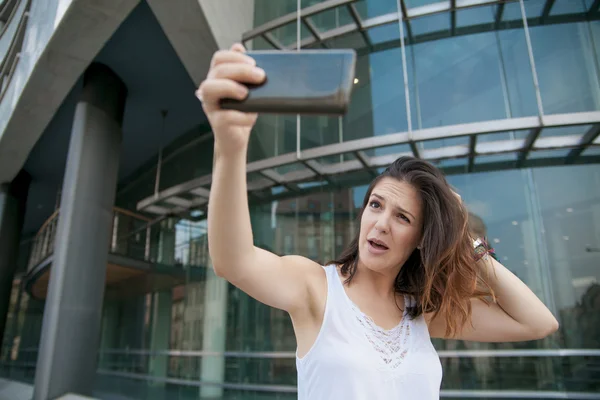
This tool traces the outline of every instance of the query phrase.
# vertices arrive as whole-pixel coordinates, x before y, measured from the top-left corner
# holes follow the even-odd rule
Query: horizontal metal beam
[[[581,155],[581,153],[599,137],[600,137],[600,124],[591,127],[584,135],[581,139],[580,144],[579,142],[579,147],[574,149],[570,151],[566,158],[566,163],[568,164],[572,163],[574,159]]]
[[[456,0],[456,7],[453,8],[449,1],[435,3],[406,10],[403,14],[408,16],[405,20],[407,28],[406,38],[409,44],[416,44],[451,37],[486,32],[493,30],[522,28],[523,24],[521,19],[502,21],[504,5],[517,0],[467,0]],[[457,27],[454,22],[449,29],[413,36],[409,23],[413,19],[445,12],[449,12],[455,15],[459,10],[474,7],[494,5],[498,4],[494,24],[487,23],[461,27]],[[357,31],[364,33],[368,39],[367,31],[371,28],[393,23],[398,23],[398,11],[363,20],[360,25],[355,22],[320,33],[322,42],[315,38],[306,38],[302,40],[301,45],[303,47],[326,43],[325,41]],[[527,19],[530,27],[541,25],[586,21],[596,16],[595,12],[591,14],[585,13],[573,14],[551,15],[545,18],[538,16]],[[394,39],[387,42],[374,45],[367,40],[365,46],[357,48],[360,54],[381,51],[398,46],[398,40]],[[296,49],[296,42],[295,42],[285,49]]]
[[[563,349],[557,348],[550,349],[492,349],[470,350],[440,350],[437,352],[440,358],[444,359],[465,358],[463,359],[480,358],[525,358],[570,357],[600,357],[600,349],[588,348],[576,348],[572,349],[568,348]],[[296,353],[292,351],[229,351],[221,352],[201,350],[177,350],[173,349],[163,350],[153,350],[129,348],[109,348],[98,350],[98,354],[107,354],[127,356],[161,356],[195,358],[208,357],[240,358],[255,359],[295,359]],[[28,347],[18,351],[22,353],[38,353],[38,347]]]
[[[274,30],[297,20],[297,12],[292,12],[288,14],[272,20],[262,25],[244,33],[241,39],[245,42],[262,35],[266,32]],[[324,12],[337,7],[357,1],[358,0],[327,0],[314,5],[304,8],[300,10],[301,13],[300,18],[306,18]]]
[[[477,155],[485,155],[520,152],[517,167],[526,167],[527,154],[534,149],[583,148],[598,139],[598,126],[600,126],[600,112],[587,112],[537,117],[526,117],[446,126],[416,130],[411,132],[401,132],[384,135],[379,135],[303,150],[298,154],[293,152],[247,164],[247,173],[258,172],[265,177],[248,182],[248,192],[259,191],[283,184],[288,190],[298,190],[297,184],[314,180],[325,181],[334,186],[331,176],[365,169],[370,171],[393,162],[397,157],[405,153],[371,157],[367,157],[366,150],[404,144],[412,144],[412,155],[431,160],[469,157],[471,170],[476,172],[480,167],[475,163]],[[192,201],[192,206],[204,204],[210,193],[206,186],[212,181],[212,174],[204,176],[174,186],[140,201],[137,206],[139,210],[162,215],[181,212],[189,201],[180,197],[186,193],[202,198]],[[543,128],[578,125],[593,125],[594,129],[589,130],[582,139],[581,135],[573,135],[538,138]],[[532,131],[527,139],[504,140],[489,142],[476,142],[477,136],[497,132],[507,132],[528,129]],[[430,140],[450,138],[462,136],[470,136],[470,144],[429,149],[419,149],[417,143]],[[357,160],[324,165],[316,161],[323,157],[344,155],[342,154],[354,154]],[[305,166],[282,175],[276,172],[274,168],[295,163],[301,163]],[[544,161],[534,160],[532,166]],[[166,207],[170,204],[176,207]]]
[[[418,7],[402,10],[405,19],[408,20],[444,12],[479,6],[485,6],[503,2],[498,0],[472,0],[462,1],[458,0],[454,8],[449,1],[444,1]],[[246,42],[263,35],[267,32],[269,32],[296,21],[298,16],[296,11],[272,20],[247,32],[243,33],[242,37],[242,41]],[[358,0],[329,0],[301,9],[300,17],[304,19],[337,7],[350,5]],[[398,13],[396,12],[364,21],[363,27],[367,29],[382,24],[398,21]],[[356,24],[357,29],[362,26]],[[379,21],[374,25],[374,21]]]

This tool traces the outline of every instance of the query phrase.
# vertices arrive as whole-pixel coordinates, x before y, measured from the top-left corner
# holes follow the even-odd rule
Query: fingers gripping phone
[[[245,53],[256,60],[256,64],[265,71],[266,75],[265,81],[259,85],[248,85],[249,93],[245,100],[223,99],[221,103],[221,108],[250,112],[280,114],[307,114],[342,115],[346,113],[350,102],[355,73],[356,54],[354,50],[337,49],[335,50],[312,50],[290,51],[273,50],[263,51],[249,51]]]

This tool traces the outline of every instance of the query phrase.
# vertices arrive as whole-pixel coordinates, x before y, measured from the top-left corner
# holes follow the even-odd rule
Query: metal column
[[[126,95],[126,88],[120,79],[107,67],[101,64],[92,64],[85,72],[82,93],[75,112],[63,186],[54,256],[44,315],[35,380],[34,400],[54,399],[68,393],[87,395],[92,393],[96,371],[105,280],[113,208],[115,198],[121,141],[121,131]]]

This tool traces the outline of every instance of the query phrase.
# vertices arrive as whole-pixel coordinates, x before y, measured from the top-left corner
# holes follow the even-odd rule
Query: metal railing
[[[139,214],[134,213],[128,210],[115,207],[113,210],[112,226],[110,232],[110,236],[109,252],[116,254],[123,255],[142,260],[150,260],[151,233],[151,219]],[[59,218],[59,211],[57,210],[44,222],[33,239],[33,241],[28,266],[28,271],[40,264],[54,253],[54,246],[57,234]]]
[[[179,386],[195,387],[210,386],[233,390],[267,393],[295,393],[297,389],[295,383],[295,352],[222,352],[183,350],[169,350],[153,351],[141,349],[107,349],[99,352],[99,368],[97,372],[101,376],[142,382],[163,383]],[[597,371],[600,366],[600,349],[513,349],[509,350],[479,350],[437,351],[442,363],[455,362],[459,360],[489,360],[489,367],[505,377],[496,377],[508,382],[506,386],[497,382],[491,385],[483,383],[486,379],[472,368],[482,387],[462,387],[468,374],[463,377],[464,370],[458,372],[446,365],[444,383],[441,393],[442,398],[539,398],[600,399],[600,393],[593,389],[595,383],[590,376],[581,376],[583,371]],[[225,364],[226,370],[233,371],[243,363],[249,363],[256,367],[258,362],[269,371],[266,375],[255,375],[259,382],[254,379],[241,381],[205,381],[200,379],[201,357],[222,357],[228,360]],[[19,357],[10,362],[4,361],[0,363],[5,368],[35,369],[36,347],[18,351]],[[149,364],[164,356],[168,365],[165,377],[149,371]],[[531,369],[528,376],[515,375],[508,372],[523,367],[525,362]],[[546,372],[563,382],[551,382],[547,386]],[[536,367],[549,362],[550,370]],[[488,378],[496,373],[488,370]],[[256,368],[247,368],[254,375]],[[511,378],[516,380],[510,385]],[[266,383],[263,379],[271,381]]]
[[[5,22],[0,33],[0,55],[1,59],[0,66],[0,101],[1,101],[13,75],[21,55],[31,3],[31,0],[9,0],[4,3],[0,12],[0,20]]]

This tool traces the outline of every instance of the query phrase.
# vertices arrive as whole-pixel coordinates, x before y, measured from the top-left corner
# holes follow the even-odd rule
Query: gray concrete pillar
[[[201,374],[200,378],[201,382],[223,383],[225,375],[225,359],[223,353],[225,349],[227,333],[227,305],[228,285],[227,281],[216,276],[211,266],[208,267],[207,273],[204,303],[203,342],[202,350],[206,352],[213,352],[217,354],[213,356],[204,356],[201,360]],[[203,385],[200,389],[200,398],[205,399],[220,399],[223,395],[223,386]]]
[[[96,371],[106,270],[120,153],[121,131],[126,95],[126,88],[120,79],[105,65],[93,64],[85,71],[83,88],[80,99],[76,107],[61,198],[60,213],[50,280],[45,308],[35,380],[34,400],[54,399],[68,393],[87,395],[92,393]]]
[[[13,280],[17,267],[18,252],[21,230],[23,224],[27,195],[30,179],[26,173],[23,172],[16,177],[12,183],[0,185],[0,343],[2,343],[10,301],[12,290]]]

